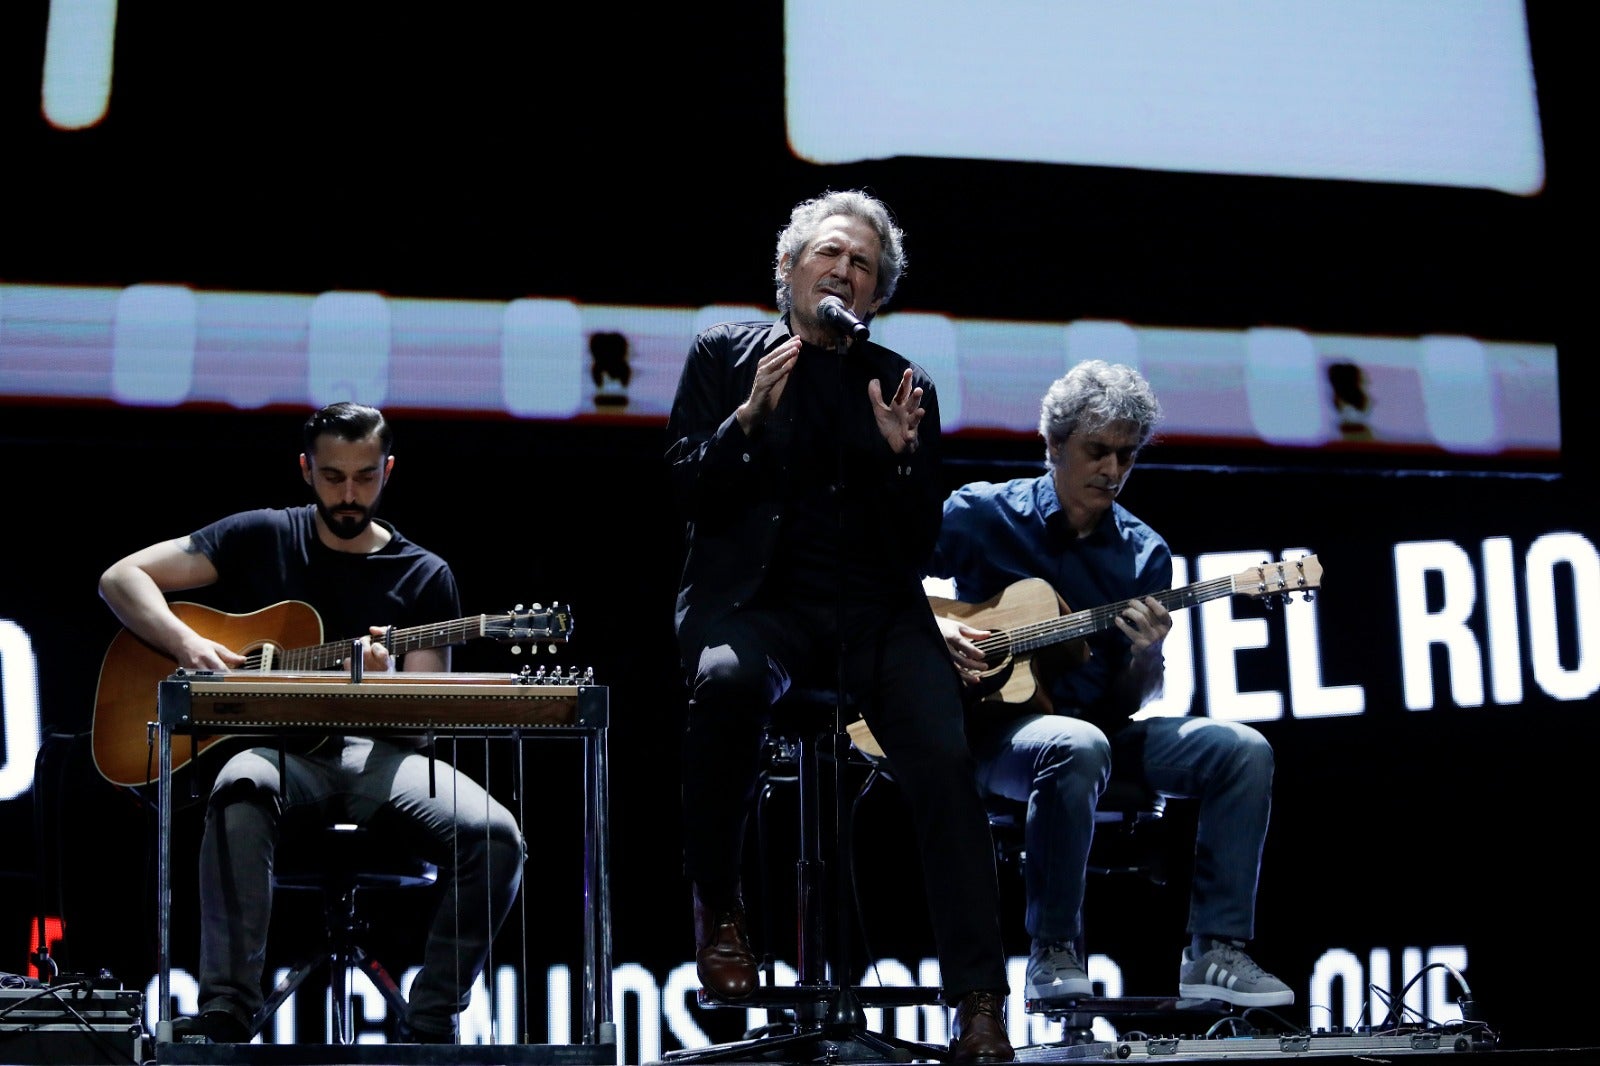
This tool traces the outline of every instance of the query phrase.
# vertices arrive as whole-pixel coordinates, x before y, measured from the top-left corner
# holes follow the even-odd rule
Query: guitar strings
[[[278,669],[289,671],[331,669],[341,664],[350,647],[350,641],[325,643],[309,647],[288,649],[271,642],[248,654],[239,669],[256,671]],[[391,631],[388,637],[390,651],[397,656],[411,651],[464,642],[468,639],[492,635],[491,615],[481,614],[450,621]],[[565,638],[546,623],[530,624],[530,620],[513,616],[508,619],[516,625],[506,631],[508,635],[528,640]]]
[[[1114,618],[1125,609],[1128,601],[1121,601],[1038,622],[1024,624],[1013,629],[998,631],[974,642],[988,663],[1002,664],[1010,655],[1054,642],[1089,635],[1111,626]],[[1156,594],[1155,598],[1165,607],[1190,607],[1232,590],[1238,577],[1234,575],[1201,582],[1178,589]],[[1285,583],[1279,580],[1280,590],[1286,594],[1292,589]],[[1264,571],[1260,584],[1267,584]]]
[[[267,669],[266,662],[272,662],[272,669],[295,670],[311,670],[331,668],[341,662],[350,647],[349,642],[331,642],[305,648],[285,649],[273,643],[248,654],[240,669],[251,670]],[[487,631],[488,615],[479,616],[395,631],[390,636],[390,651],[396,655],[445,643],[459,643]]]

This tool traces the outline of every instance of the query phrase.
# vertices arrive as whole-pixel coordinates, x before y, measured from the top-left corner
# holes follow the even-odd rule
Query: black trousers
[[[923,598],[902,606],[859,608],[842,615],[831,606],[759,604],[713,623],[689,678],[690,698],[683,750],[683,804],[686,875],[698,886],[703,902],[716,909],[731,903],[739,881],[747,818],[753,802],[764,730],[773,704],[793,685],[830,687],[843,683],[888,759],[909,806],[922,863],[943,988],[951,1004],[970,991],[1006,991],[1005,954],[1000,930],[999,899],[990,831],[964,729],[960,681]]]

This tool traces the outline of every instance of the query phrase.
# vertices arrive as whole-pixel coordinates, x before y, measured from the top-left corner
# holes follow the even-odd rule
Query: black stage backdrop
[[[1452,334],[1558,346],[1563,449],[1559,460],[1508,463],[1157,444],[1134,475],[1123,502],[1163,531],[1192,569],[1210,553],[1314,551],[1326,568],[1312,659],[1289,663],[1287,615],[1235,604],[1270,640],[1236,652],[1237,691],[1280,693],[1283,712],[1259,724],[1279,753],[1277,795],[1261,890],[1256,957],[1296,986],[1299,1023],[1354,1022],[1307,1011],[1318,962],[1347,951],[1388,992],[1398,991],[1405,952],[1460,947],[1480,1013],[1518,1048],[1594,1043],[1582,1000],[1592,894],[1587,885],[1597,619],[1589,446],[1577,388],[1584,352],[1568,314],[1572,202],[1573,18],[1557,3],[1528,8],[1548,174],[1529,198],[1481,190],[903,158],[823,167],[794,158],[784,143],[781,9],[719,4],[682,10],[401,13],[382,5],[279,5],[271,12],[198,5],[127,6],[119,15],[112,113],[98,128],[68,135],[39,121],[38,93],[48,4],[23,3],[0,15],[0,128],[8,173],[0,283],[115,287],[153,281],[243,292],[379,291],[393,296],[502,301],[532,295],[654,307],[769,302],[771,241],[789,205],[824,188],[869,185],[895,207],[913,243],[900,306],[992,320],[1120,319],[1145,325],[1239,330],[1266,323],[1360,336]],[[243,507],[300,503],[296,435],[304,410],[130,409],[102,401],[0,401],[5,497],[0,616],[28,635],[47,746],[31,789],[0,805],[0,972],[26,970],[29,922],[41,909],[67,922],[57,962],[143,988],[154,962],[153,813],[95,773],[85,738],[102,655],[117,627],[94,593],[99,571],[125,552]],[[544,661],[589,668],[610,691],[615,958],[663,983],[690,953],[688,893],[678,874],[676,746],[684,706],[669,623],[681,538],[667,490],[658,420],[535,421],[417,412],[398,418],[397,466],[383,514],[455,563],[469,613],[556,601],[574,606],[575,641]],[[527,897],[508,927],[502,954],[542,989],[544,967],[572,961],[575,776],[542,750],[532,754],[524,815],[534,847]],[[1089,900],[1090,948],[1117,960],[1130,996],[1171,993],[1184,927],[1187,810],[1176,804],[1165,828],[1174,886],[1096,881]],[[857,828],[869,950],[912,966],[929,955],[920,872],[892,788],[865,801]],[[1465,612],[1486,694],[1470,696],[1470,664],[1435,647],[1407,666],[1408,625],[1466,592],[1483,601]],[[1000,433],[952,440],[950,483],[1037,471],[1037,442]],[[193,966],[193,862],[200,807],[179,788],[174,962]],[[1498,676],[1488,664],[1506,618],[1488,606],[1501,539],[1508,543],[1518,645]],[[1296,684],[1360,690],[1359,712],[1309,717],[1289,697]],[[273,962],[303,952],[315,909],[286,900]],[[1002,870],[1010,951],[1027,953],[1015,876]],[[464,669],[517,670],[504,648],[469,646],[456,661]],[[416,920],[383,942],[401,969],[416,950]],[[1557,589],[1546,634],[1530,631],[1544,582]],[[1198,618],[1188,637],[1197,659],[1211,632]],[[726,1019],[700,1019],[708,1034],[728,1036]],[[1432,694],[1405,698],[1424,673]],[[775,904],[780,951],[790,927]]]

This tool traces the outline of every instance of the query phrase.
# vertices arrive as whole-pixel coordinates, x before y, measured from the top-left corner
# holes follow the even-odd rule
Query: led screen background
[[[1551,813],[1587,810],[1583,772],[1561,756],[1593,745],[1592,699],[1558,699],[1536,683],[1526,556],[1548,536],[1595,534],[1564,248],[1571,236],[1570,17],[1559,4],[1527,9],[1545,179],[1537,191],[913,156],[821,165],[795,155],[787,123],[784,10],[731,5],[680,10],[403,13],[381,5],[126,6],[118,14],[107,116],[82,131],[51,128],[39,108],[48,4],[9,5],[0,45],[0,147],[8,164],[0,268],[8,324],[18,286],[93,300],[193,291],[203,304],[257,294],[309,303],[330,292],[503,308],[521,301],[565,301],[581,310],[581,339],[605,325],[770,303],[771,246],[789,205],[826,187],[869,185],[894,206],[909,235],[911,264],[892,315],[944,318],[1013,346],[1074,322],[1118,323],[1144,336],[1243,340],[1261,329],[1377,346],[1443,336],[1555,353],[1559,432],[1531,452],[1486,456],[1419,448],[1285,448],[1200,432],[1157,444],[1130,485],[1127,505],[1164,531],[1180,556],[1312,549],[1328,568],[1317,612],[1323,684],[1363,688],[1361,715],[1262,722],[1281,754],[1278,793],[1263,885],[1259,953],[1306,997],[1313,963],[1329,951],[1465,944],[1484,1009],[1524,1045],[1561,1032],[1542,998],[1585,894],[1565,870],[1578,830]],[[674,758],[683,701],[673,665],[670,610],[679,534],[665,490],[660,414],[590,412],[569,420],[406,404],[386,513],[410,535],[453,559],[471,612],[555,599],[573,604],[579,632],[569,654],[612,687],[617,957],[663,975],[685,960],[688,893],[677,881]],[[4,617],[29,637],[45,730],[71,736],[86,728],[100,659],[115,627],[93,590],[99,571],[120,554],[240,507],[299,502],[296,403],[117,404],[106,394],[49,393],[0,402],[6,478]],[[96,776],[80,742],[62,741],[33,791],[8,802],[0,970],[22,970],[27,912],[43,898],[68,919],[67,966],[110,969],[136,984],[149,963],[147,814]],[[1457,544],[1484,587],[1466,622],[1490,657],[1489,558],[1498,537],[1511,539],[1524,685],[1520,700],[1466,705],[1460,666],[1436,651],[1434,704],[1406,709],[1397,544]],[[1182,892],[1099,888],[1093,898],[1095,946],[1122,964],[1130,993],[1168,991],[1182,934]],[[921,887],[892,796],[884,796],[864,831],[881,846],[871,869],[880,950],[915,961],[929,952],[918,917]],[[1003,477],[1036,469],[1041,448],[1027,433],[985,427],[959,438],[948,477]],[[1558,569],[1554,627],[1569,673],[1593,661],[1594,609],[1579,566]],[[977,383],[1025,428],[1053,363],[1020,358]],[[1290,693],[1286,629],[1274,615],[1267,649],[1239,652],[1239,688]],[[834,72],[841,125],[872,128],[847,71]],[[84,351],[108,344],[109,316],[85,318]],[[514,669],[490,649],[470,649],[463,665]],[[645,369],[671,379],[670,341]],[[464,381],[442,374],[436,392],[453,396]],[[551,769],[549,821],[564,795]],[[256,343],[225,332],[224,352]],[[1020,910],[1006,917],[1015,952]],[[1197,614],[1192,639],[1212,639]]]
[[[1523,6],[1518,0],[1457,4],[1442,0],[1418,0],[1401,8],[1364,0],[1307,6],[1224,0],[1117,6],[1021,0],[998,9],[883,2],[858,11],[849,32],[841,33],[828,6],[815,0],[793,0],[784,6],[790,140],[800,157],[826,164],[901,155],[1131,167],[1144,169],[1492,188],[1525,196],[1543,185],[1543,157]],[[878,121],[852,124],[841,100],[858,96]]]

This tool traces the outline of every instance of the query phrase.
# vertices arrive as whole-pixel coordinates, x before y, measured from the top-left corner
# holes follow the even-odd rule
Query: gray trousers
[[[432,1033],[451,1033],[487,960],[490,945],[519,890],[527,847],[512,813],[467,775],[411,747],[365,737],[334,737],[310,755],[285,754],[280,778],[280,751],[269,746],[241,752],[225,763],[212,788],[199,857],[200,922],[199,1000],[201,1011],[222,1010],[249,1026],[264,1001],[263,976],[273,891],[272,870],[281,816],[305,808],[329,820],[378,825],[396,837],[396,848],[409,848],[438,866],[443,895],[427,937],[422,967],[409,992],[410,1027]],[[435,793],[430,796],[430,762]]]

